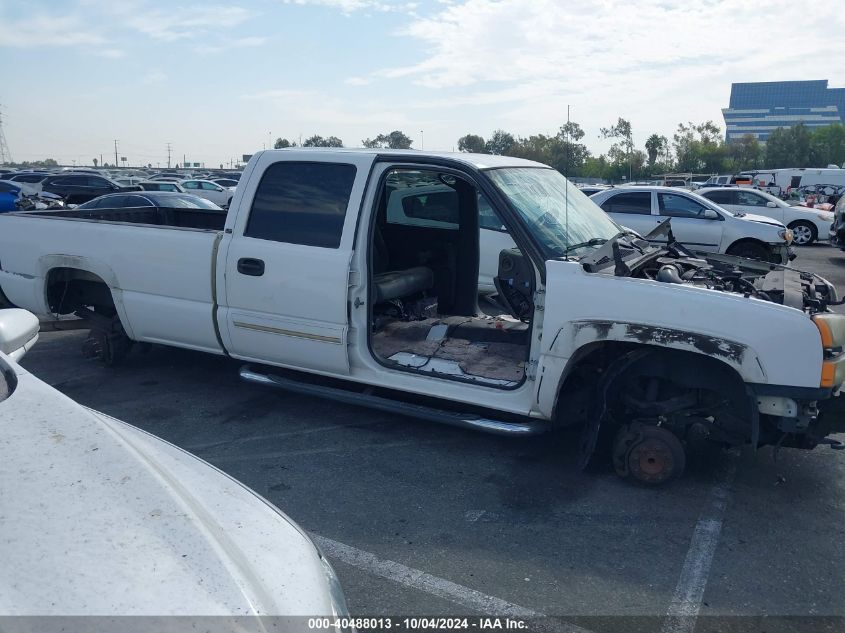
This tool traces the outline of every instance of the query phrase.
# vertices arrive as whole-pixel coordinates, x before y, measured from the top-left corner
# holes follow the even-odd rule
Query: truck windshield
[[[575,256],[582,255],[615,236],[623,230],[591,200],[563,177],[558,170],[528,167],[491,169],[485,172],[498,189],[505,195],[524,220],[529,229],[546,250],[546,257],[555,258],[571,254]]]

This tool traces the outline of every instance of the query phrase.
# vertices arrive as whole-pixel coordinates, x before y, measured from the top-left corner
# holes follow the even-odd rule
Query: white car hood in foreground
[[[82,407],[0,355],[0,369],[16,371],[19,383],[14,393],[0,404],[0,615],[312,615],[333,613],[325,569],[316,548],[298,527],[259,496],[221,472],[180,449],[127,424]]]

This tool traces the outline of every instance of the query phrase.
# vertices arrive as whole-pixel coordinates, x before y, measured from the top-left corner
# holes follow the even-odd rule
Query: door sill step
[[[239,372],[242,380],[261,385],[279,388],[289,391],[330,399],[341,402],[459,427],[471,429],[498,435],[515,436],[525,436],[538,435],[551,429],[551,423],[543,420],[529,420],[522,422],[512,422],[488,418],[471,413],[452,412],[431,407],[339,388],[303,382],[269,373],[265,373],[250,365],[244,365]]]

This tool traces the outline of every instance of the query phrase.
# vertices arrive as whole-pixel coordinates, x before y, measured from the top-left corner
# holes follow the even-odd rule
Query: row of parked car
[[[235,173],[222,176],[209,175],[205,178],[175,173],[156,174],[147,176],[129,175],[115,179],[106,174],[93,171],[65,171],[59,172],[31,171],[11,172],[0,174],[0,211],[16,210],[15,201],[22,196],[58,196],[67,204],[82,204],[106,194],[148,191],[162,191],[194,195],[207,200],[222,208],[228,208],[239,180]]]
[[[678,239],[701,250],[715,250],[718,243],[725,247],[719,252],[727,252],[732,247],[730,254],[741,254],[737,250],[750,254],[761,249],[749,247],[747,240],[759,239],[759,227],[751,228],[749,221],[765,224],[775,221],[791,231],[793,244],[800,246],[827,239],[834,219],[833,210],[791,204],[764,191],[745,187],[705,187],[692,192],[681,188],[672,188],[670,194],[662,187],[633,185],[617,187],[587,186],[580,188],[619,222],[636,231],[646,233],[665,217],[673,217],[672,227]],[[742,239],[746,240],[744,248],[739,245]],[[737,224],[736,218],[743,220]]]

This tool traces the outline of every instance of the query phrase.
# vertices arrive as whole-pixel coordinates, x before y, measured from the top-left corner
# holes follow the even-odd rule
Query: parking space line
[[[330,557],[372,574],[433,595],[463,606],[478,610],[485,615],[524,617],[536,617],[544,615],[535,611],[483,593],[467,587],[390,560],[381,559],[373,554],[319,535],[311,534],[312,539]]]
[[[720,474],[709,495],[707,506],[697,522],[673,597],[667,611],[661,633],[693,633],[700,610],[713,559],[719,542],[724,516],[737,468],[738,455],[734,453]]]

